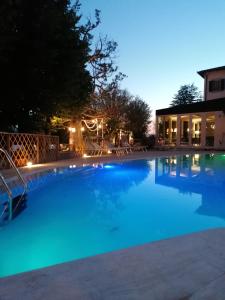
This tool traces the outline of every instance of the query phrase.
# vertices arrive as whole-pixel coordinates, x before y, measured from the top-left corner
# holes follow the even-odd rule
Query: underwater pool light
[[[103,168],[108,169],[112,169],[116,167],[113,165],[107,164],[103,166],[105,167]]]

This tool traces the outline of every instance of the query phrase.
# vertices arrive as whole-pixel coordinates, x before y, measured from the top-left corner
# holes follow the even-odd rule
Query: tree
[[[126,126],[128,130],[132,131],[135,138],[143,139],[148,131],[148,127],[151,122],[151,110],[148,104],[142,100],[138,95],[131,100],[130,101],[128,105],[126,114],[127,116],[127,124]]]
[[[182,85],[178,91],[173,98],[172,102],[171,102],[170,106],[173,106],[185,104],[189,104],[202,101],[203,100],[202,95],[198,88],[193,84],[188,84],[186,85]]]
[[[89,96],[93,89],[92,79],[89,72],[86,67],[90,53],[90,40],[84,39],[80,30],[79,23],[81,17],[79,14],[80,3],[76,2],[75,6],[71,7],[70,0],[19,0],[15,1],[3,0],[0,3],[0,75],[1,89],[0,112],[0,126],[1,130],[9,130],[18,126],[18,131],[40,131],[48,128],[49,120],[52,115],[62,113],[73,114],[79,112],[86,103]]]
[[[114,135],[120,129],[127,131],[132,131],[135,138],[139,138],[142,139],[145,135],[147,133],[148,127],[151,121],[151,110],[148,104],[141,99],[140,97],[131,95],[127,90],[120,89],[117,85],[113,89],[110,85],[107,90],[105,89],[100,98],[96,99],[96,101],[92,103],[92,110],[99,114],[103,116],[107,123],[107,133],[110,135]]]

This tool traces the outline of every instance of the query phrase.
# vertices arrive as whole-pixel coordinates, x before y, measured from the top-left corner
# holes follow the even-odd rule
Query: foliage
[[[126,125],[127,129],[128,129],[133,132],[134,137],[143,139],[148,131],[148,127],[150,123],[151,116],[151,112],[150,108],[147,103],[143,101],[140,97],[137,96],[132,98],[128,105],[126,115],[127,115],[127,119],[128,121]]]
[[[49,118],[60,111],[74,112],[82,108],[87,101],[89,95],[93,88],[92,83],[92,78],[86,68],[90,50],[88,40],[82,39],[78,24],[80,20],[79,9],[79,2],[72,8],[69,0],[38,0],[34,1],[26,0],[20,0],[14,1],[2,0],[0,3],[0,71],[1,81],[0,122],[1,130],[9,130],[18,126],[19,131],[35,131],[48,130]]]
[[[70,0],[17,0],[13,1],[3,0],[0,3],[0,78],[2,85],[0,107],[0,129],[8,131],[44,131],[61,132],[70,121],[75,122],[85,115],[100,115],[107,119],[107,130],[109,135],[113,134],[119,129],[132,130],[137,137],[142,137],[147,130],[151,112],[147,104],[138,97],[134,97],[126,91],[119,88],[119,83],[126,76],[119,71],[115,63],[117,47],[117,43],[106,36],[100,36],[95,45],[93,32],[100,24],[100,11],[96,9],[94,22],[89,18],[86,23],[82,23],[79,0],[72,7]]]
[[[150,108],[146,102],[145,102],[138,96],[134,97],[126,90],[119,89],[119,87],[117,86],[113,88],[110,85],[98,98],[92,105],[92,109],[93,109],[107,120],[107,133],[111,136],[113,135],[120,129],[133,132],[135,138],[143,138],[147,132],[151,117],[151,112]]]
[[[187,85],[182,85],[178,91],[173,98],[172,102],[171,102],[170,106],[173,106],[185,104],[189,104],[202,101],[203,100],[201,92],[198,89],[194,84],[185,84]]]

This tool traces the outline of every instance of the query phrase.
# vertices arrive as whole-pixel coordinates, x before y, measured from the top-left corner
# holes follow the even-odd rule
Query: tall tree
[[[178,91],[173,98],[172,102],[171,102],[170,106],[173,106],[185,104],[189,104],[202,101],[203,99],[202,95],[198,88],[193,84],[185,84],[187,85],[182,85]]]
[[[109,86],[108,90],[104,90],[104,93],[94,102],[92,102],[92,109],[101,114],[107,121],[107,127],[108,133],[113,135],[120,129],[134,132],[133,133],[135,138],[139,138],[142,139],[146,134],[148,130],[148,127],[151,122],[151,110],[148,104],[139,97],[131,95],[127,90],[121,90],[118,86],[113,88]]]
[[[135,138],[139,138],[140,139],[144,138],[146,134],[148,131],[148,127],[151,122],[151,110],[148,104],[144,101],[138,96],[136,96],[129,102],[126,115],[127,115],[127,124],[126,126],[128,130],[132,131]]]
[[[52,130],[64,127],[63,124],[71,122],[73,123],[84,117],[93,118],[102,115],[102,111],[103,103],[117,98],[119,89],[118,88],[120,82],[124,79],[125,75],[118,71],[118,67],[115,63],[117,43],[112,40],[109,40],[107,36],[100,36],[95,44],[92,42],[95,40],[93,32],[99,25],[101,23],[99,10],[95,10],[95,17],[94,21],[89,18],[86,23],[79,26],[79,31],[82,41],[90,46],[87,64],[87,68],[89,71],[92,79],[93,89],[87,100],[87,105],[79,112],[75,113],[69,109],[59,109],[58,114],[59,118],[52,119]],[[113,123],[115,128],[120,118],[120,112],[114,119]]]
[[[13,127],[18,126],[19,131],[23,131],[42,130],[48,123],[48,118],[61,110],[77,111],[85,104],[89,95],[93,89],[92,78],[86,68],[90,52],[89,40],[83,39],[79,26],[80,17],[79,12],[79,3],[72,7],[69,0],[1,0],[0,5],[0,79],[1,84],[0,115],[0,126],[1,130],[9,130]]]

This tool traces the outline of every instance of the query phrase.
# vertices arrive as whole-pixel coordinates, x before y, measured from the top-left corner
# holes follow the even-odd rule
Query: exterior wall
[[[223,91],[221,91],[209,92],[209,81],[214,80],[221,79],[225,79],[225,70],[219,70],[215,71],[208,71],[205,75],[205,80],[204,84],[205,84],[204,90],[204,94],[205,100],[212,100],[220,98],[224,98],[225,96],[225,90]]]
[[[216,112],[204,112],[188,114],[180,114],[176,115],[177,121],[177,130],[176,145],[174,145],[178,148],[195,148],[200,149],[204,148],[221,149],[225,149],[225,115],[222,111],[218,111]],[[201,144],[196,146],[192,145],[191,140],[191,131],[194,129],[189,130],[189,141],[190,142],[185,145],[181,145],[181,116],[185,116],[188,119],[190,123],[188,124],[192,124],[192,119],[193,121],[194,116],[198,115],[201,119]],[[214,146],[212,147],[206,145],[206,125],[207,117],[211,116],[214,115],[215,117],[215,121],[214,142]],[[159,117],[164,118],[168,118],[172,116],[170,115],[164,115],[162,116],[157,116],[156,121],[156,133],[157,141],[159,138],[158,127],[158,123]],[[164,146],[161,142],[160,145]]]
[[[210,103],[204,102],[204,105],[194,104],[197,106],[188,106],[187,111],[184,107],[178,108],[177,110],[169,109],[159,110],[156,117],[156,138],[160,141],[159,145],[175,145],[176,147],[203,148],[225,149],[225,114],[222,110],[224,109],[225,89],[221,91],[209,91],[210,81],[225,79],[225,67],[218,68],[201,71],[198,73],[204,77],[204,101],[216,100]],[[175,139],[173,138],[175,129],[171,125],[171,118],[176,118],[177,126]],[[218,84],[212,84],[212,88],[223,88],[224,81]],[[160,129],[161,133],[158,132],[160,118],[161,122]],[[212,110],[208,112],[200,112],[203,111]],[[188,110],[191,113],[186,113]],[[162,113],[162,115],[158,114]]]
[[[216,112],[216,116],[215,133],[215,147],[221,149],[225,149],[225,114],[222,112]]]

